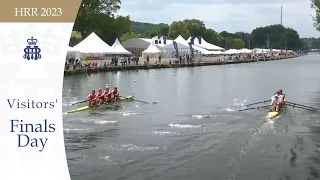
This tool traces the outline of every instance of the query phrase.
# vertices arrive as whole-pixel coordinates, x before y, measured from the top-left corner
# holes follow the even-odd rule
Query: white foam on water
[[[179,124],[171,123],[167,126],[171,127],[180,128],[200,128],[201,126],[202,125],[197,125],[183,124]]]
[[[136,151],[141,152],[148,151],[161,150],[166,149],[166,147],[154,146],[147,146],[141,145],[143,146],[138,146],[130,143],[130,144],[111,145],[107,146],[106,148],[111,150],[120,151]]]
[[[72,131],[88,131],[88,129],[84,129],[70,128],[64,128],[65,133],[70,133]]]
[[[95,124],[116,124],[119,122],[117,121],[111,121],[103,120],[101,121],[94,121]]]
[[[241,147],[237,155],[233,156],[230,157],[230,160],[228,164],[231,168],[231,172],[229,174],[229,180],[234,180],[236,179],[236,175],[241,172],[240,163],[241,159],[245,157],[249,152],[250,154],[250,150],[256,147],[259,143],[259,142],[263,135],[267,134],[269,132],[274,132],[275,128],[274,125],[274,121],[268,121],[265,123],[260,127],[254,131],[251,127],[249,130],[250,134],[251,133],[247,142],[244,146]]]
[[[124,112],[123,111],[122,116],[128,116],[141,115],[141,113],[129,112]]]

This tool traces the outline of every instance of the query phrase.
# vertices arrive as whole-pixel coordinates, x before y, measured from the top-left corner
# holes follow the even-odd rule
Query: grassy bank
[[[81,74],[92,73],[107,72],[114,71],[135,70],[155,69],[166,68],[177,68],[188,67],[203,66],[218,65],[235,64],[250,63],[257,62],[257,59],[251,59],[249,60],[242,61],[226,62],[203,62],[199,63],[181,64],[169,64],[149,65],[144,65],[114,66],[107,67],[91,68],[84,68],[80,69],[66,70],[64,71],[64,75],[72,75]],[[272,58],[260,59],[259,62],[288,59],[296,57],[294,56],[289,56],[291,57],[276,58]]]

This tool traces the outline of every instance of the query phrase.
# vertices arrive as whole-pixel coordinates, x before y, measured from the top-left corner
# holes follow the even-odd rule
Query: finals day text
[[[44,134],[50,133],[54,133],[56,129],[55,124],[50,122],[46,119],[41,120],[36,122],[36,123],[31,120],[25,120],[12,118],[8,121],[10,121],[10,132],[17,134],[17,146],[22,148],[29,147],[35,148],[41,152],[43,151],[49,139]],[[24,109],[28,110],[32,109],[36,110],[37,109],[54,109],[57,103],[57,100],[50,102],[41,102],[28,99],[27,100],[13,99],[7,99],[7,103],[10,109]]]

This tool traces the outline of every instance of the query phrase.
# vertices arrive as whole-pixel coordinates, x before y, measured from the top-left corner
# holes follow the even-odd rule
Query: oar
[[[250,104],[249,104],[245,106],[249,106],[263,103],[270,102],[272,100],[264,100],[266,101],[262,101]]]
[[[295,107],[299,106],[312,109],[318,109],[316,108],[315,108],[303,105],[295,103],[285,101],[287,102],[284,103],[288,103],[294,106]]]
[[[135,99],[132,100],[135,101],[144,103],[149,104],[148,102]],[[127,97],[121,96],[119,96],[127,99],[129,99]]]
[[[313,108],[307,108],[299,106],[295,106],[289,103],[286,105],[293,107],[294,108],[298,108],[302,109],[316,112],[320,110],[319,109]]]
[[[82,103],[89,101],[87,100],[82,100],[84,101],[81,101],[68,105],[71,106]]]
[[[266,108],[271,106],[267,105],[266,106],[262,106],[251,108],[244,109],[240,109],[239,111],[243,111],[247,110],[258,109],[259,110],[261,108]]]

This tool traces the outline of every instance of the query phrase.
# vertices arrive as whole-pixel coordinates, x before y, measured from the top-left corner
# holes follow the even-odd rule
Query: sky
[[[262,0],[122,0],[121,8],[117,14],[122,15],[130,15],[130,19],[136,21],[154,23],[166,23],[170,24],[173,21],[188,19],[197,19],[201,20],[205,23],[206,27],[214,30],[220,32],[225,30],[232,33],[241,31],[250,33],[255,28],[275,24],[280,24],[281,10],[281,4],[283,7],[283,25],[294,29],[299,33],[300,37],[320,37],[320,32],[317,32],[313,26],[312,14],[313,15],[314,11],[310,6],[310,0],[270,0],[266,1]]]

